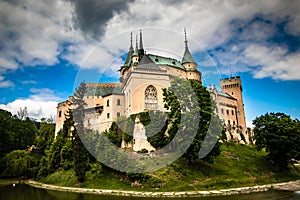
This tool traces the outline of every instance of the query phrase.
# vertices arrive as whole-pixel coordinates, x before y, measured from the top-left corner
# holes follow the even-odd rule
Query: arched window
[[[145,93],[145,108],[153,109],[157,109],[158,108],[157,95],[157,91],[155,87],[151,85],[150,85],[146,88]]]

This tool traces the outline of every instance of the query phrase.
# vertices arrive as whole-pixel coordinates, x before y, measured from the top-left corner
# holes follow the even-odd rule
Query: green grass
[[[190,166],[186,160],[182,158],[168,166],[155,172],[149,173],[150,178],[142,182],[143,188],[133,188],[128,178],[121,174],[108,171],[95,175],[90,172],[87,173],[87,179],[82,183],[77,183],[73,170],[65,171],[58,171],[44,179],[43,182],[66,186],[73,186],[91,188],[112,189],[154,191],[175,191],[202,190],[221,189],[245,186],[252,186],[300,179],[300,169],[292,166],[289,171],[278,172],[275,167],[265,160],[266,153],[262,151],[258,151],[252,146],[230,143],[226,143],[222,145],[222,154],[216,158],[212,164],[205,163],[199,160]]]

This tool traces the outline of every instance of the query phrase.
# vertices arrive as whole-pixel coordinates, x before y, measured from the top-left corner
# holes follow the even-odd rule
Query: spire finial
[[[133,51],[132,38],[132,33],[131,31],[130,40],[130,46],[129,51]]]
[[[184,28],[185,39],[184,43],[185,41],[185,45],[187,49],[187,41],[188,43],[187,39],[186,28]]]
[[[136,49],[138,49],[138,35],[136,33]]]
[[[143,49],[143,45],[142,34],[142,30],[140,28],[140,39],[139,43],[140,41],[139,48],[139,49]]]

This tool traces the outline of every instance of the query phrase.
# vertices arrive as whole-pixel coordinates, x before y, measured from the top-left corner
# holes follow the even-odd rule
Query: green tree
[[[256,141],[255,143],[258,149],[263,149],[264,147],[267,153],[268,151],[268,159],[272,161],[281,169],[287,168],[289,164],[300,158],[300,123],[298,119],[293,120],[290,116],[283,113],[266,113],[266,114],[256,118],[253,122],[254,127],[254,138]]]
[[[75,91],[73,99],[74,110],[73,112],[74,116],[75,128],[73,133],[74,141],[74,166],[75,174],[77,177],[79,182],[80,182],[84,181],[85,177],[86,170],[88,169],[88,158],[89,156],[88,152],[81,139],[84,139],[84,137],[80,138],[80,134],[84,135],[85,130],[84,126],[85,110],[85,106],[86,104],[84,100],[84,96],[85,96],[87,91],[87,87],[85,83],[83,81],[78,88]]]
[[[0,158],[1,158],[7,153],[8,153],[14,149],[13,142],[14,140],[12,130],[12,124],[13,126],[12,119],[12,114],[9,112],[5,110],[0,109]]]
[[[5,155],[7,156],[5,156],[1,161],[2,167],[1,172],[2,170],[1,176],[6,178],[17,177],[25,176],[28,177],[35,177],[38,171],[38,167],[40,159],[40,156],[37,154],[29,151],[23,150],[15,150]]]
[[[167,89],[163,89],[164,100],[165,104],[165,108],[170,109],[169,116],[172,123],[168,131],[171,139],[180,129],[185,129],[185,132],[190,132],[195,131],[190,122],[195,121],[199,121],[197,130],[195,136],[191,144],[185,153],[184,156],[190,163],[199,157],[199,152],[202,144],[207,134],[211,137],[211,141],[215,141],[219,138],[212,139],[219,136],[218,134],[222,128],[220,120],[215,120],[219,118],[213,114],[213,111],[215,106],[211,99],[210,95],[206,88],[196,81],[192,80],[175,79],[171,82],[171,86]],[[207,160],[212,160],[212,158],[220,154],[220,147],[221,143],[217,142],[216,144],[210,144],[214,146],[207,155],[202,159]],[[213,118],[214,120],[214,129],[209,129],[210,123]],[[186,123],[183,128],[181,122],[184,116]],[[187,142],[190,138],[189,134],[186,134],[186,140]],[[196,97],[193,97],[192,93],[194,93]],[[179,97],[175,95],[181,95]],[[176,93],[172,91],[176,91]]]
[[[12,126],[11,130],[13,139],[13,143],[14,149],[18,149],[23,150],[30,146],[34,145],[36,141],[35,141],[38,130],[37,129],[34,122],[27,118],[25,120],[21,120],[17,118],[12,118]]]
[[[38,131],[38,135],[36,139],[36,144],[39,151],[40,152],[44,155],[45,154],[44,151],[48,149],[50,149],[50,145],[51,145],[54,139],[55,133],[55,124],[49,123],[45,120],[40,123],[40,127]]]

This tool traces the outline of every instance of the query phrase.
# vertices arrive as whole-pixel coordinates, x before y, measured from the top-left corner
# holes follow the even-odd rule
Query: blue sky
[[[15,114],[22,107],[27,107],[31,117],[38,119],[55,115],[57,103],[66,99],[71,95],[75,85],[80,81],[93,82],[101,81],[110,82],[118,81],[118,70],[121,65],[129,47],[130,31],[135,36],[142,28],[145,49],[149,53],[159,54],[180,59],[184,50],[184,41],[183,28],[187,27],[189,46],[199,66],[199,70],[203,73],[204,84],[219,84],[219,79],[238,74],[242,78],[245,109],[248,126],[254,118],[267,112],[283,112],[290,115],[294,118],[300,118],[300,13],[300,2],[295,0],[288,1],[272,0],[199,1],[193,0],[182,1],[172,0],[160,0],[148,1],[144,0],[128,1],[115,0],[109,1],[90,0],[84,1],[71,0],[67,1],[57,0],[50,1],[14,0],[15,1],[0,1],[0,108],[8,110]]]

